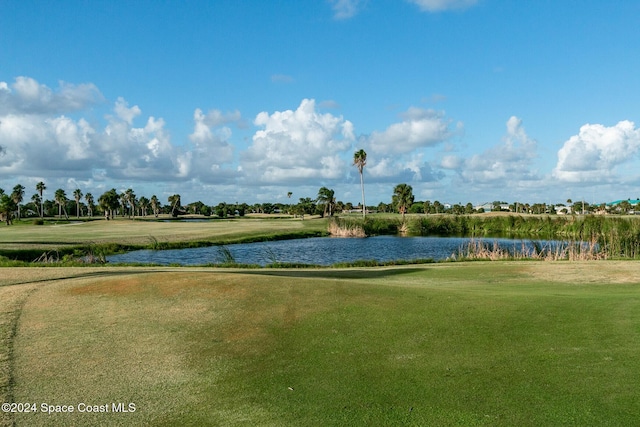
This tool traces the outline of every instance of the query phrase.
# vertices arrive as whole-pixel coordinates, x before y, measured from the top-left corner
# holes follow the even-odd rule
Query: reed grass
[[[399,217],[368,217],[365,221],[354,217],[338,218],[334,222],[344,228],[361,227],[367,236],[382,234],[395,234],[402,232],[412,235],[425,236],[465,236],[476,239],[491,237],[519,238],[533,240],[558,240],[566,242],[566,246],[556,255],[550,257],[548,249],[543,254],[535,254],[536,259],[542,257],[561,258],[634,259],[640,258],[640,218],[628,217],[596,216],[504,215],[499,216],[469,215],[408,215],[403,223]],[[588,249],[575,249],[577,242],[585,242],[593,247],[592,251],[598,251],[590,254]],[[506,251],[503,255],[493,254],[492,257],[507,258],[514,255]],[[474,258],[477,254],[468,254]]]
[[[455,261],[486,260],[525,260],[558,261],[562,260],[577,261],[586,261],[607,259],[607,254],[602,251],[596,241],[584,242],[548,242],[544,243],[532,241],[529,247],[523,240],[519,245],[515,244],[511,247],[500,246],[495,239],[491,244],[481,239],[471,239],[469,243],[461,247],[458,252],[452,255],[449,260]]]

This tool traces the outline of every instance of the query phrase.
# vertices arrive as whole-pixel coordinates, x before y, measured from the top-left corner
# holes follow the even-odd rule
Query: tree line
[[[416,201],[410,184],[402,183],[395,186],[389,204],[382,202],[375,206],[367,206],[365,202],[364,174],[367,158],[366,152],[361,149],[354,152],[353,165],[357,167],[360,177],[362,203],[356,206],[349,202],[336,201],[334,190],[321,186],[315,199],[308,197],[300,198],[298,203],[261,203],[250,205],[246,203],[229,204],[224,202],[212,207],[200,201],[193,202],[183,206],[180,195],[176,194],[169,196],[165,205],[155,194],[149,198],[142,196],[138,197],[132,188],[120,193],[112,188],[96,198],[90,193],[84,194],[80,188],[74,190],[71,199],[63,189],[56,189],[52,200],[44,199],[44,192],[47,188],[44,182],[38,182],[29,202],[23,204],[26,190],[20,183],[15,186],[10,194],[0,188],[0,219],[10,224],[13,217],[60,217],[69,218],[69,213],[78,218],[85,216],[92,217],[98,215],[103,216],[108,220],[118,216],[133,218],[169,214],[174,217],[186,214],[215,215],[222,218],[250,213],[276,214],[281,213],[298,216],[302,218],[306,215],[332,216],[337,213],[360,211],[365,219],[367,212],[399,212],[403,217],[408,213],[439,214],[443,213],[460,214],[473,214],[488,210],[535,214],[578,213],[586,214],[607,211],[606,204],[591,205],[583,201],[574,203],[569,199],[567,205],[539,203],[532,204],[516,202],[510,204],[497,200],[485,207],[475,208],[472,203],[444,204],[439,201]],[[630,200],[619,203],[612,211],[618,213],[629,213],[640,208],[631,204]],[[293,192],[288,192],[286,197],[291,198]]]

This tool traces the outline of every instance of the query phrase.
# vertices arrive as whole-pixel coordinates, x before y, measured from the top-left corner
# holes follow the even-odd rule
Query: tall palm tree
[[[16,204],[10,196],[6,194],[4,194],[4,190],[0,189],[0,219],[6,221],[7,226],[12,224],[12,215],[16,208]]]
[[[14,186],[13,191],[11,195],[11,198],[16,205],[18,214],[18,219],[20,219],[21,215],[20,208],[20,204],[23,200],[25,187],[20,184],[16,184],[18,185]]]
[[[148,207],[149,205],[149,200],[145,197],[143,196],[139,198],[138,203],[138,204],[140,208],[140,213],[143,217],[146,216]]]
[[[136,196],[134,192],[131,188],[128,188],[124,194],[125,195],[125,199],[130,208],[130,215],[128,216],[135,218],[135,208]]]
[[[74,190],[74,198],[76,202],[76,206],[77,210],[76,212],[77,214],[77,218],[80,218],[81,214],[80,210],[80,206],[79,204],[81,199],[83,195],[82,191],[78,188],[79,189]]]
[[[107,220],[114,217],[114,210],[118,209],[120,203],[120,199],[115,189],[112,189],[104,193],[99,197],[98,202],[103,209],[105,213],[105,217]]]
[[[363,219],[365,219],[366,213],[366,208],[364,188],[363,175],[363,169],[366,164],[367,154],[362,148],[354,153],[353,163],[358,169],[360,175],[362,198],[362,205]]]
[[[86,193],[85,198],[88,208],[88,216],[92,217],[93,216],[94,198],[92,194],[90,193]]]
[[[40,182],[36,184],[36,189],[38,192],[40,196],[40,205],[41,203],[40,211],[40,215],[42,219],[44,213],[43,206],[44,201],[43,197],[43,193],[46,188],[45,182]]]
[[[31,198],[32,203],[35,205],[37,210],[40,211],[41,205],[41,200],[40,196],[36,193],[34,193]],[[42,216],[39,211],[38,214],[38,215],[42,217]]]
[[[150,203],[155,217],[157,218],[158,216],[159,205],[159,201],[156,195],[152,195],[151,200],[150,198]]]
[[[65,191],[63,189],[59,189],[55,191],[54,198],[55,202],[59,205],[59,216],[62,216],[63,209],[64,210],[65,218],[68,219],[68,217],[65,204],[66,206],[67,199]]]
[[[171,196],[169,196],[168,201],[171,205],[171,214],[173,217],[177,217],[181,206],[181,198],[179,194],[175,194]]]
[[[318,203],[324,206],[323,212],[323,216],[328,213],[331,217],[332,215],[333,207],[335,203],[334,192],[335,191],[325,187],[320,188],[316,199]]]
[[[407,184],[403,183],[398,185],[394,188],[394,192],[392,200],[394,205],[402,215],[402,221],[404,222],[406,212],[413,203],[414,201],[414,197],[412,191],[412,187]]]

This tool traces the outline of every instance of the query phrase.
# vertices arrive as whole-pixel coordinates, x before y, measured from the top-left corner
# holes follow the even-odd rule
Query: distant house
[[[486,203],[474,206],[474,210],[478,211],[481,209],[482,209],[486,212],[491,211],[493,207],[493,204],[488,202],[486,202]]]
[[[474,209],[477,210],[483,209],[486,212],[494,211],[494,204],[491,202],[486,202],[486,203],[479,205],[474,206]],[[510,207],[509,204],[505,203],[501,203],[500,206],[500,211],[510,211]]]

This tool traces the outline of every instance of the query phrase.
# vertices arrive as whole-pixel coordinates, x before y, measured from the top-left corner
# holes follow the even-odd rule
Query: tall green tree
[[[135,218],[135,212],[136,196],[134,192],[131,188],[128,188],[124,194],[125,196],[125,200],[129,207],[129,216]]]
[[[181,198],[179,194],[175,194],[173,195],[168,197],[168,202],[170,203],[171,207],[171,214],[173,217],[177,217],[179,215],[181,206]]]
[[[38,212],[38,216],[42,217],[41,211],[42,207],[41,199],[39,195],[40,194],[34,193],[31,198],[31,200],[33,204]]]
[[[43,204],[44,202],[43,193],[46,188],[46,186],[44,182],[41,181],[36,184],[36,189],[38,192],[40,196],[40,213],[41,219],[44,215],[44,209]]]
[[[394,207],[400,212],[402,216],[402,220],[404,221],[405,215],[406,212],[413,203],[414,199],[414,196],[412,192],[412,187],[407,184],[403,183],[395,186],[394,191],[392,199]]]
[[[335,205],[335,199],[334,194],[335,194],[334,190],[330,189],[326,187],[321,187],[318,192],[317,199],[317,203],[323,207],[323,217],[328,214],[329,216],[333,216],[333,209]]]
[[[88,216],[92,217],[93,215],[93,211],[95,206],[94,202],[95,203],[93,195],[90,193],[86,193],[85,197],[86,203],[87,201],[88,212]]]
[[[11,196],[11,198],[16,205],[17,209],[18,217],[19,220],[21,218],[20,203],[22,203],[24,197],[24,193],[25,187],[20,184],[17,184],[13,189]]]
[[[159,208],[160,207],[160,203],[156,195],[152,195],[150,202],[154,215],[157,219],[158,216]]]
[[[13,198],[6,194],[4,194],[4,189],[0,193],[0,220],[5,220],[7,225],[12,225],[12,219],[13,213],[16,209],[16,204],[13,199]]]
[[[105,218],[107,219],[113,218],[115,209],[116,211],[120,205],[120,199],[118,193],[113,187],[112,189],[104,193],[99,197],[98,202],[102,208],[105,214]]]
[[[77,218],[80,218],[81,214],[80,205],[80,200],[82,199],[83,195],[82,190],[78,188],[76,189],[75,189],[73,193],[75,201],[76,201],[76,210]]]
[[[138,203],[140,209],[140,213],[144,218],[147,214],[148,207],[149,205],[149,201],[150,200],[143,196],[139,198]]]
[[[58,216],[62,216],[63,211],[64,212],[65,218],[68,219],[68,215],[66,209],[67,198],[66,193],[63,189],[57,189],[54,194],[54,199],[56,203],[57,203],[59,207],[59,211]]]
[[[353,163],[358,169],[360,176],[361,187],[362,197],[362,206],[363,220],[366,215],[366,208],[364,186],[363,174],[364,166],[366,165],[367,155],[366,153],[362,148],[354,153]]]

